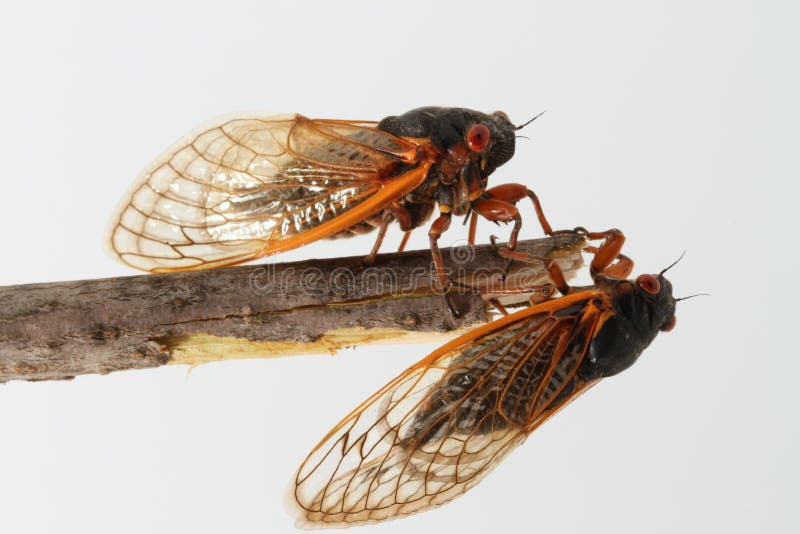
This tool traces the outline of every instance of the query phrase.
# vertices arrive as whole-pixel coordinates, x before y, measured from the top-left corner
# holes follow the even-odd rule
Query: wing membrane
[[[583,315],[583,305],[576,314],[557,315],[549,310],[538,312],[533,307],[498,321],[476,333],[469,333],[442,347],[385,386],[343,420],[316,447],[298,470],[294,497],[299,506],[298,523],[314,526],[336,526],[377,521],[399,515],[417,512],[451,500],[479,482],[541,422],[589,385],[578,378],[576,371],[585,354],[598,314]]]
[[[333,234],[378,211],[392,200],[412,189],[423,179],[428,167],[419,162],[419,145],[374,129],[371,123],[318,120],[293,115],[281,117],[242,117],[222,119],[188,137],[160,157],[145,173],[114,220],[110,238],[112,250],[126,263],[136,268],[156,272],[206,268],[237,263],[290,248]],[[409,172],[387,179],[398,168],[408,168]],[[346,219],[340,215],[356,211],[357,215]]]

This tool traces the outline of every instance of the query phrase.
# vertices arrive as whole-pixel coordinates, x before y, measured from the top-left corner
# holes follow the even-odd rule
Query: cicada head
[[[423,107],[415,109],[401,115],[386,117],[378,124],[377,129],[403,137],[426,138],[447,158],[458,161],[462,166],[474,161],[480,169],[481,178],[485,180],[494,170],[512,158],[515,150],[515,127],[505,113],[499,112],[488,114],[464,108]]]
[[[655,338],[660,331],[670,331],[675,324],[675,315],[676,301],[672,293],[672,285],[663,275],[643,274],[635,280],[607,280],[602,284],[611,297],[613,311],[594,334],[590,345],[588,357],[581,369],[581,374],[586,378],[593,379],[615,375],[633,365],[641,353]]]
[[[629,322],[641,340],[645,340],[649,344],[659,331],[667,331],[674,325],[676,301],[672,293],[672,283],[661,274],[642,274],[633,281],[618,285],[614,300],[617,313],[625,320]]]
[[[502,112],[495,112],[490,116],[493,120],[489,130],[493,132],[494,143],[490,151],[486,156],[482,174],[486,177],[492,173],[498,167],[502,165],[511,159],[515,152],[516,128],[511,122],[506,114]]]

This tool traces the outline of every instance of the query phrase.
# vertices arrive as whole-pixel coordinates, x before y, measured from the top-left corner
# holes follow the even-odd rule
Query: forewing
[[[330,235],[359,221],[346,219],[341,215],[359,210],[362,218],[376,212],[398,195],[413,188],[421,173],[410,173],[405,183],[402,176],[387,180],[387,174],[417,164],[419,147],[413,143],[377,130],[372,124],[308,119],[299,115],[278,117],[238,117],[221,119],[190,135],[155,161],[132,191],[113,221],[110,238],[111,249],[126,263],[139,269],[157,272],[206,268],[243,262]]]
[[[585,344],[578,339],[579,347],[573,347],[573,337],[581,327],[578,315],[557,316],[550,311],[525,315],[522,311],[496,323],[503,323],[479,335],[467,334],[430,355],[384,387],[337,425],[310,454],[297,473],[294,497],[299,506],[298,524],[338,526],[375,521],[423,510],[447,502],[476,484],[500,462],[555,405],[563,402],[583,387],[575,373],[585,352]]]

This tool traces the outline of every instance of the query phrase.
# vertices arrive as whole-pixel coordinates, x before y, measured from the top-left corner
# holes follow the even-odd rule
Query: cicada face
[[[378,125],[378,129],[402,137],[429,138],[434,146],[443,152],[447,152],[460,145],[466,145],[481,162],[483,176],[488,176],[498,167],[512,158],[515,148],[515,127],[504,112],[489,114],[463,108],[421,107],[400,115],[384,118]],[[475,126],[484,126],[489,132],[482,131]],[[483,133],[488,133],[488,137],[483,137]]]
[[[405,138],[426,138],[439,155],[431,172],[442,185],[431,195],[440,205],[444,205],[456,215],[463,215],[469,210],[470,202],[480,197],[487,186],[489,175],[498,167],[511,159],[515,150],[515,127],[503,112],[488,114],[463,108],[422,107],[400,115],[387,117],[378,124],[378,129]]]

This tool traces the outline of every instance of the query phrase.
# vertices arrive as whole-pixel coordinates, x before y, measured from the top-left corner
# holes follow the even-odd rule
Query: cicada
[[[114,218],[110,234],[111,250],[126,264],[145,271],[160,272],[211,268],[236,264],[288,250],[322,239],[360,234],[378,228],[376,243],[364,261],[373,262],[389,225],[395,220],[405,233],[401,251],[410,232],[430,218],[437,204],[439,215],[429,228],[430,245],[439,281],[447,281],[437,240],[449,227],[452,216],[477,214],[491,221],[514,224],[507,246],[514,250],[522,221],[515,203],[526,197],[531,198],[545,233],[552,234],[536,195],[525,186],[513,183],[487,189],[488,177],[515,154],[516,127],[502,111],[489,114],[462,108],[423,107],[379,122],[313,119],[300,115],[274,116],[244,115],[222,118],[189,135],[156,159],[133,189]],[[474,216],[469,239],[474,242]]]
[[[309,527],[351,525],[378,521],[423,511],[459,496],[479,482],[548,418],[602,379],[617,374],[631,366],[660,331],[668,331],[674,326],[676,301],[664,272],[627,279],[634,264],[619,252],[624,237],[617,231],[608,231],[592,262],[593,286],[567,287],[556,263],[546,260],[555,284],[565,296],[535,304],[473,330],[444,345],[399,375],[356,408],[329,432],[310,453],[296,474],[293,495],[299,523]],[[516,260],[527,260],[519,254],[504,252]]]

